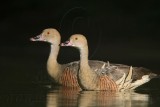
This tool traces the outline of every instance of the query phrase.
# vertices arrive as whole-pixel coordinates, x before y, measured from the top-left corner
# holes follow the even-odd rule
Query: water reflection
[[[62,88],[58,90],[51,90],[47,95],[47,107],[59,107],[63,106],[68,107],[93,107],[91,106],[98,107],[104,106],[107,107],[132,107],[134,106],[147,107],[148,105],[149,96],[146,94],[140,94],[133,92],[123,92],[119,93],[104,91],[81,91],[74,89]]]
[[[79,95],[79,91],[80,90],[71,88],[63,87],[59,88],[61,89],[55,90],[51,90],[47,95],[47,106],[45,107],[59,107],[63,106],[68,107],[76,107],[78,102],[77,103],[78,99],[77,101]]]

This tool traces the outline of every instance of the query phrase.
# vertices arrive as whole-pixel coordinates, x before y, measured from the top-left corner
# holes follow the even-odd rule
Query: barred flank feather
[[[105,76],[101,76],[99,79],[99,86],[100,90],[117,90],[118,89],[116,83],[106,75]]]
[[[79,87],[78,81],[77,80],[77,76],[73,74],[71,70],[70,71],[69,67],[66,67],[63,72],[62,77],[61,75],[60,82],[61,82],[63,86],[72,87]]]

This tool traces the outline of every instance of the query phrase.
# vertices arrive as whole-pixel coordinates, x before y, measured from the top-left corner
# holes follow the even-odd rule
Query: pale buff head
[[[87,41],[86,37],[81,34],[75,34],[71,36],[68,41],[65,42],[60,45],[63,46],[70,46],[75,47],[79,49],[82,49],[87,46]]]
[[[35,37],[29,39],[32,41],[39,41],[48,42],[54,45],[59,45],[61,40],[60,34],[59,33],[56,29],[50,28],[46,29],[44,29],[42,33],[39,35]]]

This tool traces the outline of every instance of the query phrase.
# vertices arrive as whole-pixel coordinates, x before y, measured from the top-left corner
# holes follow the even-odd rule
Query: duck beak
[[[42,35],[38,35],[38,36],[30,38],[31,41],[46,41],[46,40],[42,38]]]
[[[73,46],[73,44],[69,41],[68,41],[61,43],[60,46]]]

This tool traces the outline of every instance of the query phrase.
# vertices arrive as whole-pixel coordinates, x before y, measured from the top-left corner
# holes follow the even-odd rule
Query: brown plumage
[[[64,86],[75,87],[79,86],[77,79],[77,77],[74,73],[73,75],[72,69],[71,71],[69,67],[66,67],[63,72],[61,78],[60,76],[60,80],[59,80],[61,84],[64,84]]]
[[[88,45],[87,40],[84,35],[79,34],[75,34],[70,37],[69,40],[61,44],[61,46],[69,46],[76,47],[80,52],[80,69],[78,75],[81,87],[86,90],[123,90],[134,89],[139,86],[149,81],[151,78],[156,76],[157,75],[153,73],[149,70],[141,67],[131,67],[126,65],[120,64],[109,64],[109,62],[106,63],[101,61],[96,61],[92,62],[88,61]]]

